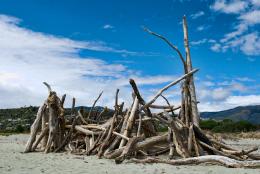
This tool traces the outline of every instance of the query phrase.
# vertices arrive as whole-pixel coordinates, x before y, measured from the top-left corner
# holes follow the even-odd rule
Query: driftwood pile
[[[147,29],[145,31],[163,40],[173,49],[177,52],[183,64],[184,70],[184,75],[163,88],[149,101],[144,100],[134,80],[130,78],[130,84],[133,90],[133,98],[132,105],[128,108],[124,108],[124,103],[119,104],[118,101],[119,90],[116,90],[113,116],[108,118],[105,114],[105,110],[101,111],[97,114],[93,114],[94,107],[102,94],[101,92],[87,115],[83,114],[83,109],[75,110],[75,98],[73,98],[71,112],[69,115],[65,114],[64,103],[66,95],[63,95],[60,99],[57,95],[45,81],[44,83],[50,92],[47,98],[39,109],[35,120],[31,128],[31,134],[26,146],[25,152],[44,151],[45,153],[54,152],[61,152],[68,151],[74,154],[83,155],[96,155],[100,158],[114,159],[116,163],[120,163],[127,159],[132,162],[147,163],[165,163],[175,165],[195,164],[204,163],[215,163],[230,167],[260,167],[260,156],[251,153],[257,150],[257,147],[246,150],[237,150],[211,135],[207,135],[199,128],[199,117],[193,76],[199,69],[192,69],[188,40],[187,26],[185,16],[183,20],[184,38],[186,57],[184,58],[179,50],[170,42],[166,38]],[[181,91],[182,97],[180,106],[172,106],[163,94],[167,89],[181,82]],[[154,103],[160,96],[166,101],[167,105],[155,105]],[[158,130],[158,125],[163,125],[169,128],[167,133],[160,133]],[[156,156],[168,156],[168,159],[155,157]]]

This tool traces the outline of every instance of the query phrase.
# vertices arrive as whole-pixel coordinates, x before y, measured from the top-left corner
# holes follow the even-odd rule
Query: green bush
[[[253,131],[257,130],[258,126],[254,125],[247,121],[241,121],[235,122],[229,119],[225,119],[221,121],[217,121],[213,120],[209,119],[211,120],[202,120],[200,123],[201,128],[206,130],[210,130],[214,132],[244,132]]]
[[[211,130],[215,127],[218,126],[218,122],[214,121],[216,120],[209,119],[211,120],[203,120],[200,122],[200,126],[202,129]]]
[[[17,125],[15,131],[15,132],[20,133],[24,132],[25,130],[23,126],[21,125]]]
[[[246,121],[239,121],[235,123],[234,122],[235,131],[242,131],[247,132],[248,131],[252,131],[256,130],[257,127],[254,125],[253,125],[250,123]]]

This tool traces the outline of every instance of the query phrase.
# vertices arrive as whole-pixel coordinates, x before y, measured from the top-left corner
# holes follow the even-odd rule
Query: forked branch
[[[163,36],[152,31],[145,27],[144,26],[144,31],[148,32],[148,33],[153,35],[161,39],[167,43],[172,49],[176,51],[180,58],[183,64],[185,70],[185,74],[187,72],[186,63],[186,62],[181,53],[179,49],[174,45],[166,38]]]

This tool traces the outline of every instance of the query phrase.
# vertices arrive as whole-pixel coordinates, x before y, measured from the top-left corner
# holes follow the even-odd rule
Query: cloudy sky
[[[200,102],[199,107],[200,111],[214,111],[227,109],[241,105],[260,104],[260,0],[218,0],[214,1],[206,0],[165,0],[161,1],[151,0],[133,0],[129,1],[113,0],[104,1],[94,0],[66,0],[62,1],[40,0],[2,0],[0,4],[0,108],[8,108],[32,105],[40,105],[46,97],[47,91],[42,82],[47,80],[60,96],[65,93],[69,96],[65,106],[70,106],[70,100],[73,96],[77,98],[77,105],[90,105],[103,89],[104,93],[98,105],[113,106],[115,89],[120,88],[120,101],[131,101],[131,89],[128,82],[128,78],[134,78],[146,101],[155,94],[158,89],[183,74],[181,63],[177,55],[160,40],[144,32],[142,28],[144,26],[167,37],[184,53],[183,45],[182,16],[186,15],[188,20],[193,67],[201,69],[196,75],[196,85],[198,98]],[[173,104],[179,104],[180,88],[177,86],[165,93]]]

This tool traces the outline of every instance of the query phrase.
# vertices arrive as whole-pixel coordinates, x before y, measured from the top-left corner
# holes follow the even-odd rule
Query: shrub
[[[221,121],[209,120],[202,120],[200,123],[201,128],[206,130],[210,130],[214,132],[244,132],[253,131],[257,130],[258,126],[254,125],[253,124],[249,122],[244,120],[242,121],[235,122],[229,119],[225,119]]]
[[[215,127],[218,126],[218,122],[214,120],[210,119],[211,120],[202,120],[200,123],[200,127],[203,129],[207,130],[211,130]]]
[[[17,125],[15,131],[15,132],[20,133],[24,132],[25,130],[23,126],[21,125]]]

